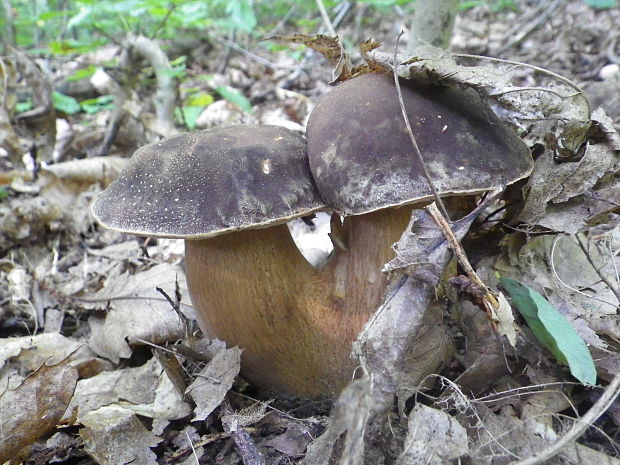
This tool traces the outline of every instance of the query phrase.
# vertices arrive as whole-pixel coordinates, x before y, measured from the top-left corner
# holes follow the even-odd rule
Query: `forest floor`
[[[356,463],[361,451],[353,436],[365,434],[365,463],[452,463],[507,464],[532,455],[559,440],[602,396],[620,373],[620,283],[618,277],[620,175],[620,112],[620,7],[596,11],[582,0],[526,2],[516,11],[477,6],[459,13],[450,48],[453,53],[488,56],[531,64],[572,80],[587,96],[592,110],[603,107],[587,145],[598,148],[591,158],[565,159],[562,167],[539,168],[554,145],[544,138],[528,140],[538,164],[537,181],[524,180],[504,200],[508,213],[491,227],[475,223],[463,244],[478,273],[489,286],[496,287],[498,273],[516,278],[542,294],[567,318],[591,350],[598,374],[596,387],[582,385],[535,339],[515,311],[520,340],[511,348],[502,334],[494,335],[486,315],[447,290],[435,304],[454,348],[439,374],[420,390],[406,383],[399,385],[398,404],[389,410],[389,435],[365,426],[356,431],[354,411],[373,411],[350,391],[336,403],[294,400],[260,390],[238,377],[240,351],[200,338],[183,273],[183,240],[140,238],[101,228],[92,217],[89,208],[97,194],[116,176],[136,148],[159,139],[150,102],[155,87],[140,84],[129,93],[125,107],[128,112],[106,157],[98,157],[112,111],[58,115],[50,122],[19,131],[17,139],[22,154],[34,147],[54,161],[36,166],[33,159],[0,158],[0,344],[0,463],[49,464],[296,464]],[[304,133],[308,115],[330,87],[332,68],[319,54],[291,44],[292,49],[304,51],[301,63],[286,50],[270,54],[250,41],[231,49],[219,41],[168,45],[169,58],[186,55],[187,76],[180,88],[181,97],[197,87],[216,96],[215,87],[224,85],[242,92],[252,105],[251,113],[223,98],[208,106],[196,120],[198,129],[248,122],[279,125]],[[543,463],[620,464],[620,401],[611,399],[608,409],[574,443]],[[403,18],[368,16],[359,4],[357,24],[352,16],[337,27],[342,43],[351,44],[373,37],[391,54]],[[61,77],[80,62],[101,63],[119,52],[115,45],[56,67],[54,86],[73,92]],[[526,218],[527,197],[547,183],[562,187],[542,194],[539,219],[507,225],[508,219]],[[538,87],[537,69],[509,64],[513,85]],[[1,120],[0,139],[12,130]],[[463,57],[469,64],[483,60]]]

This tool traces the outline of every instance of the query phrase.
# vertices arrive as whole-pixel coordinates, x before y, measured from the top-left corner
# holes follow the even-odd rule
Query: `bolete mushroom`
[[[351,343],[380,302],[388,280],[379,270],[392,256],[391,244],[397,241],[408,222],[411,208],[385,209],[429,199],[428,186],[419,177],[404,130],[393,87],[375,87],[386,83],[384,76],[367,76],[342,84],[327,96],[312,115],[308,130],[312,168],[321,185],[318,193],[310,172],[303,138],[282,128],[259,126],[237,126],[177,136],[139,149],[124,172],[102,193],[93,206],[93,214],[106,227],[141,235],[184,238],[186,246],[186,271],[190,293],[202,329],[209,335],[243,347],[242,375],[259,386],[306,397],[329,397],[337,393],[352,376]],[[434,147],[437,183],[450,193],[480,191],[521,177],[529,168],[529,153],[517,136],[504,129],[481,102],[454,104],[442,95],[462,98],[461,92],[431,90],[441,99],[414,97],[423,103],[413,109],[417,124],[444,119],[440,124],[427,124],[425,131]],[[317,269],[306,262],[296,247],[284,222],[326,208],[321,197],[329,199],[328,207],[349,216],[332,231],[338,247],[326,265]],[[452,183],[451,178],[475,178],[489,179],[488,183]],[[520,156],[520,162],[507,161],[507,168],[498,167],[498,152],[505,160]],[[447,137],[456,126],[466,132],[461,138]],[[459,118],[474,118],[473,122],[458,122]],[[499,181],[491,181],[494,175],[503,176]]]
[[[391,76],[375,73],[354,78],[339,85],[324,97],[311,114],[307,126],[308,154],[311,171],[323,199],[328,205],[346,216],[379,212],[387,208],[426,202],[432,199],[431,190],[414,153],[411,140],[402,116],[396,87]],[[532,169],[532,158],[529,150],[519,136],[501,121],[473,90],[441,86],[421,81],[400,79],[400,84],[406,109],[413,133],[437,190],[441,195],[458,195],[478,193],[505,186],[527,176]],[[397,210],[391,209],[383,213],[392,215]]]

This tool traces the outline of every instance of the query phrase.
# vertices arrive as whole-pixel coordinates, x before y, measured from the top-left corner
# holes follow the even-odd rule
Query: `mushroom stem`
[[[381,266],[393,256],[391,245],[398,240],[409,220],[411,207],[388,209],[345,219],[344,229],[349,251],[338,250],[323,268],[314,268],[303,257],[297,248],[285,224],[263,229],[241,231],[205,240],[186,240],[186,270],[189,289],[201,327],[209,337],[217,337],[245,349],[242,359],[242,374],[252,383],[279,391],[313,398],[334,396],[353,375],[354,361],[350,358],[351,344],[364,324],[378,307],[387,283],[387,277],[381,273]]]

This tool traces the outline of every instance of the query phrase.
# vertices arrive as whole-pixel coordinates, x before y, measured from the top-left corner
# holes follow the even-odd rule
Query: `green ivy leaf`
[[[18,102],[15,106],[15,111],[16,113],[20,113],[31,110],[33,108],[33,104],[31,100],[27,100],[29,101],[22,102]]]
[[[585,384],[596,384],[596,369],[590,353],[586,345],[570,323],[539,293],[515,280],[508,278],[500,278],[499,283],[510,295],[515,305],[538,340],[552,352],[558,361],[569,366],[571,374],[581,382]]]

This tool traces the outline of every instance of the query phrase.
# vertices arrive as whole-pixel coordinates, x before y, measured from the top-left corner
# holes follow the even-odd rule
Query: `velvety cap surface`
[[[389,206],[394,206],[430,199],[432,194],[414,151],[399,105],[397,90],[392,77],[380,74],[368,74],[344,82],[327,94],[311,114],[307,127],[308,155],[311,169],[324,201],[331,207],[346,215],[362,214]],[[528,175],[533,165],[530,151],[516,133],[502,123],[474,91],[451,88],[410,81],[401,80],[401,88],[414,135],[438,192],[446,194],[473,193],[507,185]]]
[[[308,214],[324,206],[318,195],[309,169],[304,138],[284,127],[241,125],[183,134],[141,148],[135,152],[126,169],[93,203],[92,212],[99,222],[112,229],[140,235],[187,238],[205,238],[236,230],[285,222],[294,217]]]

